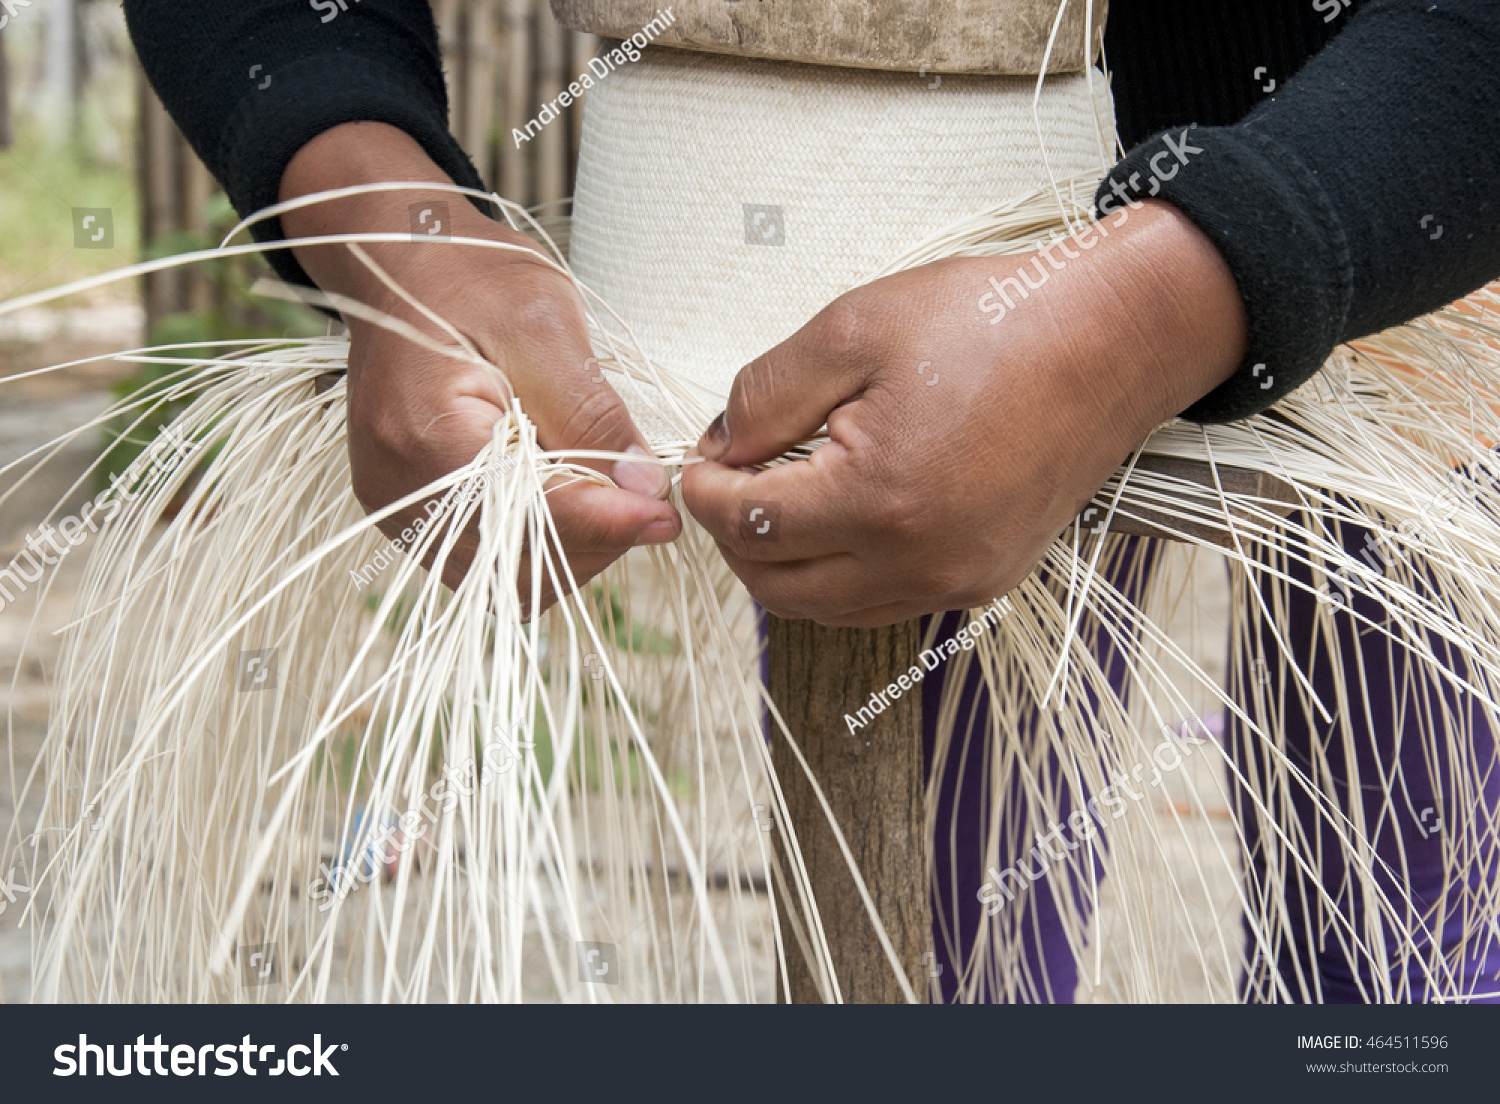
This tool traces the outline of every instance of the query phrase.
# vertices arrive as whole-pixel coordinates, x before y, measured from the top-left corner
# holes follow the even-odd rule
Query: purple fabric
[[[1389,983],[1397,1000],[1421,1001],[1430,997],[1423,967],[1440,972],[1442,992],[1488,1002],[1500,987],[1500,941],[1453,888],[1443,902],[1444,843],[1460,818],[1470,818],[1483,846],[1469,849],[1466,878],[1471,887],[1495,882],[1495,819],[1500,806],[1500,772],[1494,771],[1494,735],[1475,706],[1452,689],[1407,670],[1407,654],[1376,630],[1359,635],[1358,614],[1380,623],[1384,615],[1373,598],[1355,596],[1352,609],[1335,614],[1354,715],[1351,720],[1365,816],[1378,854],[1390,867],[1376,881],[1402,914],[1401,927],[1418,933],[1441,926],[1441,962],[1433,958],[1431,940],[1419,934],[1417,959],[1399,965]],[[1268,949],[1257,950],[1247,937],[1245,999],[1344,1002],[1375,998],[1370,962],[1344,938],[1304,876],[1295,872],[1279,885],[1269,884],[1259,849],[1248,875],[1250,893],[1283,893],[1294,921]],[[953,752],[937,791],[933,934],[943,1001],[955,999],[958,958],[964,958],[985,918],[977,893],[985,877],[983,847],[985,761],[973,748],[966,757]],[[987,977],[978,999],[1071,1002],[1077,978],[1073,954],[1060,930],[1053,892],[1080,893],[1075,874],[1066,886],[1050,886],[1058,876],[1045,877],[1031,887],[1023,904],[1025,941],[1019,975],[1003,990]],[[1289,613],[1282,630],[1293,663],[1308,673],[1323,702],[1339,701],[1333,670],[1312,612],[1316,596],[1291,587]],[[1300,797],[1292,812],[1308,841],[1317,840],[1323,857],[1324,883],[1340,914],[1363,938],[1366,906],[1338,856],[1331,827]],[[1329,725],[1310,731],[1300,704],[1293,701],[1280,718],[1257,718],[1263,727],[1280,724],[1292,759],[1310,763],[1315,740],[1341,798],[1348,796],[1341,738],[1331,740]],[[1462,764],[1438,755],[1431,763],[1418,740],[1401,740],[1423,709],[1438,714],[1444,704],[1453,718],[1467,713],[1471,751]],[[957,748],[983,745],[985,697],[979,672],[971,669],[963,688]],[[1245,655],[1231,672],[1231,692],[1247,709],[1252,676],[1278,667],[1275,641],[1267,626],[1260,627],[1261,656]],[[945,668],[940,666],[923,684],[924,742],[930,765]],[[1122,541],[1106,572],[1121,587],[1137,558],[1155,556],[1153,541]],[[1117,693],[1127,690],[1124,658],[1108,643],[1095,651]],[[1229,726],[1225,738],[1242,773],[1259,752],[1238,724]],[[1247,795],[1231,785],[1236,812],[1252,846],[1260,840]],[[1402,793],[1389,803],[1376,780],[1394,777],[1390,766],[1399,759]],[[1366,530],[1348,525],[1340,537],[1352,552],[1367,547]],[[1441,641],[1431,640],[1437,658],[1454,670],[1461,663]],[[952,633],[961,615],[943,614],[938,640]],[[1257,573],[1264,597],[1280,585],[1269,573]],[[1460,802],[1454,789],[1460,777],[1477,801]],[[1000,854],[999,867],[1037,857]],[[1301,583],[1311,582],[1308,568],[1290,572]],[[1273,703],[1295,691],[1276,684]],[[1007,798],[1021,808],[1027,798],[1015,791]],[[1071,810],[1049,810],[1059,821]],[[1397,674],[1394,700],[1389,674]]]
[[[988,767],[984,759],[986,695],[978,665],[970,665],[961,694],[960,721],[937,793],[933,904],[936,963],[942,967],[937,982],[945,1003],[955,999],[960,970],[953,957],[965,957],[986,917],[977,895],[986,877],[984,858],[985,831],[989,818],[983,790]],[[1075,958],[1060,927],[1056,894],[1070,893],[1087,915],[1087,896],[1075,870],[1067,875],[1051,874],[1036,882],[1006,908],[1022,907],[1023,954],[1018,975],[1008,980],[985,976],[977,998],[982,1002],[1071,1003],[1077,980]],[[1134,571],[1136,581],[1144,579],[1156,553],[1154,542],[1132,539],[1120,542],[1100,570],[1135,602],[1141,597],[1139,585],[1125,586]],[[945,663],[923,682],[924,751],[931,769],[942,690],[949,670]],[[1128,694],[1126,660],[1104,632],[1099,634],[1104,643],[1095,652],[1115,692],[1123,698]],[[1030,847],[1020,856],[1005,850],[1006,838],[1020,833],[1002,833],[999,870],[1021,860],[1034,872],[1045,858]],[[942,614],[936,641],[950,638],[962,622],[962,612]],[[1017,781],[1007,799],[1020,816],[1028,800]],[[1066,800],[1046,817],[1062,823],[1073,810]],[[1090,694],[1085,706],[1088,717],[1097,713],[1097,698]],[[1055,774],[1059,765],[1054,755],[1048,764]],[[930,618],[922,620],[924,633],[929,630]],[[1104,876],[1096,864],[1095,878]]]
[[[1495,883],[1496,812],[1500,809],[1500,776],[1495,769],[1495,735],[1471,696],[1423,673],[1406,648],[1380,630],[1388,623],[1378,600],[1356,592],[1333,619],[1340,653],[1345,659],[1347,706],[1366,834],[1385,868],[1377,867],[1375,882],[1397,909],[1396,925],[1416,937],[1419,955],[1392,970],[1389,982],[1394,1000],[1422,1002],[1434,996],[1423,966],[1436,972],[1438,995],[1492,1004],[1500,999],[1500,945],[1491,920],[1476,914],[1474,889]],[[1333,907],[1366,940],[1367,904],[1340,856],[1334,827],[1316,813],[1305,793],[1292,795],[1294,817],[1325,859],[1324,888],[1335,904],[1319,903],[1315,883],[1296,869],[1269,883],[1256,823],[1243,790],[1231,791],[1255,857],[1248,875],[1250,893],[1279,892],[1289,901],[1290,930],[1274,934],[1271,948],[1255,947],[1247,934],[1246,999],[1349,1003],[1379,999],[1371,963],[1332,914]],[[1327,642],[1314,615],[1317,595],[1295,587],[1282,589],[1288,611],[1282,637],[1334,719],[1310,725],[1297,688],[1275,682],[1277,644],[1268,624],[1258,626],[1258,646],[1270,666],[1258,669],[1255,655],[1240,656],[1231,675],[1231,689],[1264,730],[1282,732],[1292,763],[1310,774],[1323,762],[1343,808],[1349,809],[1347,754],[1339,710],[1340,693]],[[1462,761],[1405,734],[1415,733],[1424,714],[1436,725],[1445,716],[1468,732]],[[1265,754],[1236,719],[1227,728],[1233,758],[1243,771]],[[1446,642],[1430,634],[1426,640],[1442,665],[1476,683],[1481,679]],[[1271,717],[1257,715],[1249,689],[1258,670],[1271,675],[1269,702],[1287,706]],[[1463,849],[1465,877],[1444,895],[1445,847]],[[1364,527],[1341,525],[1340,542],[1356,556],[1372,548]],[[1292,563],[1287,574],[1311,587],[1311,569]],[[1440,928],[1441,961],[1434,960],[1432,935]],[[1394,937],[1392,917],[1381,921],[1386,940]]]
[[[977,667],[972,665],[964,684],[953,744],[937,793],[933,899],[935,961],[940,970],[937,981],[944,1003],[954,1002],[961,967],[953,959],[972,946],[985,916],[976,896],[984,879],[984,830],[990,819],[983,785],[989,769],[985,757],[985,693]],[[1023,910],[1021,922],[1027,932],[1018,978],[1013,978],[1011,989],[1018,1003],[1056,1003],[1070,1001],[1077,982],[1074,960],[1061,933],[1055,892],[1077,892],[1077,885],[1055,886],[1050,877],[1038,881],[1017,903]],[[922,699],[924,753],[931,773],[941,687],[946,671],[946,663],[924,682]],[[1033,851],[1021,856],[1002,851],[998,862],[1003,867],[1021,859],[1035,872],[1043,859]],[[962,613],[943,614],[936,640],[949,638],[961,623]],[[985,977],[980,1000],[993,1004],[1004,991],[998,979]],[[1018,782],[1007,796],[1011,808],[1024,811],[1027,801]],[[925,633],[931,619],[923,619]]]

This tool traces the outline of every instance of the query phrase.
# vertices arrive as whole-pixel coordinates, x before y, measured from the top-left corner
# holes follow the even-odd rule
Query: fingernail
[[[714,419],[699,442],[698,449],[702,456],[711,461],[716,461],[726,454],[730,445],[730,439],[726,421],[726,412],[721,412]]]
[[[635,544],[639,546],[667,543],[674,541],[680,530],[676,519],[667,518],[653,522],[644,529],[636,539]]]
[[[622,489],[649,497],[660,498],[666,493],[670,485],[669,479],[663,468],[653,460],[646,462],[621,461],[616,463],[611,474],[615,483]],[[633,443],[625,451],[627,455],[650,457],[649,453],[639,445]]]

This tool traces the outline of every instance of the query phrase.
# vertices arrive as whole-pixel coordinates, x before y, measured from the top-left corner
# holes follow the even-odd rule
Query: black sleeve
[[[336,124],[360,120],[380,121],[406,130],[457,184],[483,188],[479,175],[448,129],[448,107],[435,26],[428,0],[124,0],[129,31],[149,81],[195,151],[224,188],[236,210],[244,216],[276,202],[282,172],[300,146]],[[273,250],[266,255],[279,274],[295,283],[312,283],[287,250]],[[278,220],[252,228],[257,241],[282,237]]]
[[[1123,200],[1158,196],[1180,208],[1219,248],[1234,275],[1249,318],[1246,360],[1236,375],[1182,414],[1199,422],[1227,422],[1261,411],[1313,375],[1336,345],[1415,318],[1479,288],[1500,274],[1500,139],[1500,0],[1375,0],[1351,18],[1348,27],[1279,91],[1234,126],[1175,127],[1138,145],[1106,178],[1095,199],[1101,214],[1120,209]]]

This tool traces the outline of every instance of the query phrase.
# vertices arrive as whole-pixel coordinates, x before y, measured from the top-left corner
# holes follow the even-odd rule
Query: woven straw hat
[[[1033,113],[1035,78],[955,77],[838,69],[657,49],[610,75],[589,92],[577,177],[570,258],[578,276],[626,320],[651,358],[725,395],[738,368],[798,329],[821,308],[935,231],[987,204],[1034,188],[1056,177],[1103,168],[1113,141],[1113,116],[1105,79],[1077,74],[1047,79],[1036,103],[1046,156]],[[648,433],[649,410],[626,394]]]

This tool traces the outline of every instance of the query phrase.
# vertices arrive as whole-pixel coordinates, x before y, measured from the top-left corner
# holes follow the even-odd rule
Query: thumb
[[[572,387],[554,387],[538,406],[536,418],[539,437],[544,447],[557,450],[584,450],[624,453],[641,457],[640,461],[580,458],[579,462],[610,476],[622,489],[654,498],[665,498],[670,489],[670,480],[664,468],[654,458],[621,397],[602,379],[592,357],[581,363]]]
[[[734,468],[770,461],[816,433],[826,422],[831,411],[863,390],[867,372],[860,370],[851,328],[836,321],[849,313],[837,300],[785,341],[753,360],[736,375],[726,408],[711,424],[696,447],[701,456]]]
[[[518,372],[512,375],[525,410],[537,425],[539,441],[545,449],[557,451],[582,450],[634,454],[640,461],[579,458],[578,462],[609,476],[624,490],[662,500],[670,491],[670,477],[655,459],[620,395],[607,383],[597,358],[592,355],[585,334],[580,332],[571,339],[546,349],[531,350],[514,341],[507,353],[527,355],[531,363],[547,363],[550,369],[544,382]]]

